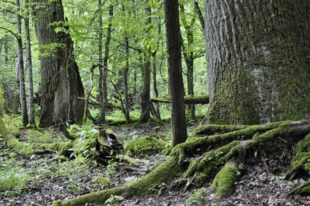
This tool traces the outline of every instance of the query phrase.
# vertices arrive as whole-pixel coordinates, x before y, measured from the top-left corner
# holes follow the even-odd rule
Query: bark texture
[[[21,108],[22,121],[23,127],[26,127],[28,123],[27,103],[26,100],[25,81],[24,65],[23,54],[23,46],[21,34],[21,17],[20,15],[16,15],[17,19],[17,24],[16,22],[17,27],[17,31],[18,39],[17,37],[18,47],[18,67],[19,81],[19,85]],[[16,0],[16,5],[18,13],[20,10],[20,1],[18,0]]]
[[[24,21],[25,22],[26,50],[26,64],[28,71],[28,89],[29,95],[28,99],[29,117],[29,124],[31,125],[35,125],[34,103],[33,81],[32,62],[31,43],[30,35],[29,10],[30,9],[28,0],[25,0],[25,4],[26,14]]]
[[[52,1],[45,0],[41,1],[35,1],[36,5],[34,10],[34,14],[36,18],[36,32],[39,43],[41,54],[40,60],[41,64],[41,108],[40,127],[47,127],[59,122],[70,120],[80,124],[82,123],[84,102],[81,98],[84,96],[84,91],[79,72],[78,67],[75,61],[73,53],[73,42],[68,32],[68,28],[65,25],[62,1]]]
[[[109,22],[108,27],[106,33],[105,48],[104,52],[103,65],[102,84],[102,92],[103,98],[101,104],[100,110],[100,114],[97,120],[95,120],[99,123],[105,124],[106,122],[106,111],[108,103],[108,89],[107,91],[108,83],[107,85],[108,77],[108,62],[110,54],[110,44],[112,29],[113,8],[113,6],[111,3],[109,6]]]
[[[180,4],[181,15],[180,13],[180,15],[182,23],[185,29],[185,34],[187,40],[187,44],[185,47],[185,44],[183,40],[182,41],[183,54],[185,62],[187,66],[187,94],[190,95],[194,95],[194,53],[192,49],[189,48],[193,47],[194,39],[193,27],[194,27],[196,17],[195,15],[191,18],[189,24],[187,21],[187,17],[186,17],[184,5]],[[196,105],[192,104],[188,106],[191,112],[191,119],[195,121],[195,106]]]
[[[291,0],[283,1],[278,0],[272,1],[268,0],[248,1],[227,1],[205,0],[205,34],[207,54],[209,87],[209,94],[211,99],[208,117],[210,122],[233,124],[250,124],[270,122],[285,119],[296,120],[310,117],[309,97],[310,89],[310,39],[309,32],[310,12],[310,1],[295,1]]]
[[[145,51],[145,59],[146,59],[143,66],[143,85],[141,95],[141,110],[140,121],[142,122],[146,122],[149,120],[150,116],[150,103],[149,101],[150,97],[150,93],[151,73],[151,61],[150,63],[151,56],[150,54],[151,52],[149,48]],[[151,9],[148,5],[148,7],[144,9],[144,11],[147,16],[147,18],[145,22],[146,31],[146,35],[149,36],[150,31],[148,27],[152,23],[151,20]],[[145,2],[148,3],[148,0]]]
[[[172,132],[173,134],[173,144],[174,146],[180,143],[185,142],[187,138],[186,121],[184,106],[184,90],[182,74],[181,51],[181,40],[178,5],[178,1],[165,0],[165,11],[166,33],[167,48],[168,58],[169,82],[171,101]]]

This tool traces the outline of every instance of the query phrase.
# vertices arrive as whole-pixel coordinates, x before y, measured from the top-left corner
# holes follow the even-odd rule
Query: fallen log
[[[209,97],[208,95],[202,96],[195,96],[187,95],[189,96],[184,96],[184,103],[187,104],[208,104],[209,102]],[[166,96],[160,96],[156,98],[151,98],[150,100],[151,102],[164,103],[170,103],[171,101],[170,97]]]

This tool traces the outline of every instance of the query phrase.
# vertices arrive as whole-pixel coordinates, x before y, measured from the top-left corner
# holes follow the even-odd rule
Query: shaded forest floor
[[[18,155],[6,147],[4,142],[0,140],[0,185],[0,189],[7,187],[8,190],[0,192],[0,205],[5,206],[14,205],[18,206],[43,205],[51,205],[54,201],[59,199],[63,200],[70,199],[79,195],[120,185],[127,182],[133,181],[150,172],[158,165],[164,161],[167,154],[161,154],[149,155],[137,158],[137,164],[133,166],[126,163],[114,161],[110,161],[108,165],[101,165],[94,161],[87,160],[78,158],[73,161],[68,161],[60,162],[56,160],[57,154],[51,154],[33,155],[30,157],[22,155]],[[204,187],[200,189],[192,185],[188,188],[168,185],[163,185],[154,189],[153,195],[142,197],[135,197],[131,199],[123,199],[117,196],[110,198],[106,204],[87,204],[88,206],[103,205],[117,205],[132,206],[137,205],[141,206],[148,205],[160,206],[211,205],[229,206],[236,205],[304,205],[295,201],[286,195],[301,183],[308,179],[301,177],[293,181],[284,180],[284,172],[288,170],[289,165],[293,152],[293,148],[284,148],[272,156],[268,155],[268,149],[273,149],[272,145],[268,148],[263,148],[264,155],[256,155],[255,153],[253,158],[246,158],[244,173],[241,179],[236,183],[235,192],[229,198],[223,199],[217,199],[214,194],[214,191],[208,187],[212,182],[205,183]],[[121,141],[127,141],[131,138],[145,136],[155,132],[166,134],[168,139],[170,134],[170,126],[168,123],[162,126],[146,125],[135,129],[128,127],[112,128]],[[109,184],[101,177],[105,177],[110,180]],[[310,198],[303,200],[310,202]],[[22,135],[21,142],[23,138],[28,139]],[[194,124],[190,129],[195,128]]]

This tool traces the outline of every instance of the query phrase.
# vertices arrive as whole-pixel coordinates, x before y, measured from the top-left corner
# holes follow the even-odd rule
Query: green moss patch
[[[167,144],[163,141],[149,136],[145,136],[140,139],[129,142],[126,147],[126,153],[127,155],[136,157],[137,156],[143,156],[147,154],[154,154],[162,152],[165,150],[165,145]]]
[[[233,191],[233,187],[235,182],[236,182],[238,177],[237,172],[238,174],[238,168],[235,164],[231,163],[227,163],[219,172],[214,179],[213,183],[212,183],[211,187],[216,190],[216,196],[222,197],[226,197],[230,195]]]
[[[310,171],[310,134],[308,134],[304,139],[299,142],[298,143],[296,147],[296,153],[292,160],[291,165],[291,171],[302,170],[303,170],[309,173]]]

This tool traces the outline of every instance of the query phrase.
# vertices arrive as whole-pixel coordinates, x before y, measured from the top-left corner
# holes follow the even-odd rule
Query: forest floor
[[[166,154],[159,154],[146,156],[135,160],[139,163],[133,166],[120,162],[112,161],[107,165],[99,165],[94,161],[78,159],[71,161],[58,162],[55,158],[55,154],[47,154],[27,156],[21,155],[14,155],[13,151],[7,148],[4,142],[0,140],[0,206],[43,206],[50,205],[56,200],[64,200],[73,198],[79,195],[120,185],[137,179],[153,170],[158,165],[165,160]],[[222,206],[245,205],[279,205],[283,206],[304,205],[295,201],[292,197],[288,195],[296,186],[307,180],[300,177],[292,182],[284,179],[284,172],[288,170],[290,158],[293,152],[293,148],[291,152],[287,150],[269,157],[267,153],[263,158],[259,156],[251,159],[247,158],[245,164],[245,169],[241,179],[236,183],[235,192],[230,197],[223,199],[217,199],[214,194],[214,191],[208,187],[212,183],[205,183],[204,187],[199,189],[192,185],[188,188],[174,188],[163,184],[160,188],[154,188],[153,194],[145,197],[134,197],[131,199],[124,199],[119,196],[112,197],[104,204],[85,204],[89,206],[109,205],[138,206],[152,205],[158,206],[218,205]],[[159,127],[155,127],[151,125],[145,125],[140,128],[120,127],[122,128],[112,127],[113,130],[122,141],[134,136],[137,137],[149,135],[150,133],[157,132],[166,133],[168,138],[171,132],[169,123]],[[110,184],[106,186],[101,177],[105,177],[110,180]],[[306,201],[310,202],[310,197],[305,197],[304,201],[306,206]],[[5,187],[9,188],[4,191]],[[195,127],[194,124],[191,129]]]

